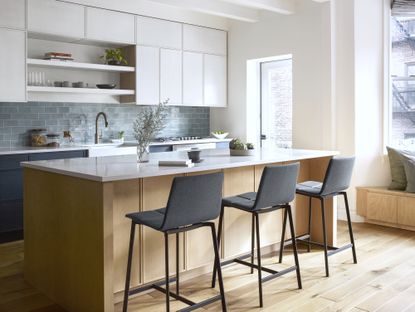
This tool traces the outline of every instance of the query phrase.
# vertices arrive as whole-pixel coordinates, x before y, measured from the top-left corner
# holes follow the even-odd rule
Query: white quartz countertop
[[[56,152],[64,151],[83,150],[87,150],[91,148],[115,148],[120,146],[120,144],[109,143],[105,143],[100,145],[96,145],[92,143],[86,144],[79,143],[69,146],[61,145],[61,147],[34,147],[26,146],[6,148],[0,148],[0,155],[26,154],[33,153]],[[229,138],[222,139],[210,138],[201,138],[203,139],[177,141],[169,140],[162,142],[153,141],[150,146],[177,145],[197,144],[210,143],[214,143],[229,142],[232,140]],[[135,146],[136,143],[132,141],[127,141],[121,147],[128,147]]]
[[[158,160],[172,160],[187,159],[187,152],[176,152],[158,153],[150,154],[150,161],[147,163],[137,163],[136,155],[86,158],[80,158],[57,160],[53,160],[26,162],[21,163],[25,167],[55,173],[101,182],[106,182],[178,174],[201,171],[222,169],[256,165],[316,158],[338,155],[338,152],[329,151],[291,149],[257,149],[254,156],[229,156],[229,149],[220,149],[218,150],[203,150],[201,154],[202,162],[197,164],[193,168],[181,167],[173,167],[158,166]]]
[[[72,146],[50,147],[26,147],[24,146],[20,147],[4,148],[0,148],[0,155],[5,155],[24,154],[36,153],[53,152],[75,151],[77,150],[88,150],[88,148],[84,146],[77,146]]]

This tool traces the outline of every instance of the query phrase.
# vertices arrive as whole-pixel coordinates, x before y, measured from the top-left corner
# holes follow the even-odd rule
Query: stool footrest
[[[253,264],[249,262],[241,260],[237,258],[238,259],[234,259],[234,262],[247,266],[253,268],[258,269],[258,265],[257,264]],[[266,267],[261,267],[261,270],[271,274],[276,274],[280,272],[270,269]]]
[[[132,289],[129,291],[128,295],[130,296],[155,288],[154,286],[158,286],[165,285],[166,283],[164,279],[155,283],[146,285]],[[169,279],[169,283],[172,283],[177,281],[177,277],[173,277]]]
[[[324,247],[324,244],[317,242],[313,241],[309,241],[307,240],[311,237],[310,236],[309,234],[301,235],[301,236],[296,237],[296,241],[299,243],[307,245],[313,245],[321,247]],[[353,247],[353,244],[350,243],[340,247],[337,247],[328,245],[327,247],[328,251],[328,256],[330,256],[338,253],[345,250]],[[292,244],[291,239],[284,241],[284,247]]]
[[[169,295],[173,298],[182,302],[190,306],[179,310],[177,312],[185,312],[194,310],[210,304],[216,301],[221,300],[221,295],[217,295],[197,303],[190,300],[180,295],[175,293],[176,292],[169,291]],[[165,294],[167,290],[161,286],[166,284],[165,280],[162,280],[155,283],[136,288],[129,291],[128,296],[130,296],[152,289],[159,291]],[[169,279],[169,284],[177,281],[177,277],[173,277]]]
[[[271,274],[267,276],[263,278],[262,277],[262,282],[265,282],[281,276],[296,270],[298,266],[294,266],[278,271],[265,267],[261,267],[261,270]],[[258,266],[257,264],[253,264],[249,262],[242,260],[251,257],[250,253],[238,257],[236,258],[227,260],[220,263],[221,267],[232,263],[236,263],[244,265],[258,270]]]

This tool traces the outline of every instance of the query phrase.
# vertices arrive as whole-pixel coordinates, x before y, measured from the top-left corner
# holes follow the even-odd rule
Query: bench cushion
[[[399,150],[391,147],[387,147],[388,154],[390,165],[392,181],[389,187],[390,190],[405,190],[407,186],[407,182],[403,160],[403,156],[408,156],[415,157],[415,151],[403,150]]]
[[[415,157],[405,156],[404,154],[403,158],[403,162],[407,181],[406,192],[415,193]]]

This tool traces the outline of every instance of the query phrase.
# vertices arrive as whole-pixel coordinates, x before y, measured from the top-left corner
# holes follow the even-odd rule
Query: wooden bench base
[[[415,231],[415,194],[401,191],[393,191],[389,190],[385,187],[357,187],[357,214],[366,218],[366,222],[386,226],[400,228],[408,230]]]

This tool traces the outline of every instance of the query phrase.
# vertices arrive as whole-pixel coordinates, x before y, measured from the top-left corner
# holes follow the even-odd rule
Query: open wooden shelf
[[[86,63],[77,62],[69,61],[54,61],[30,58],[26,60],[28,65],[43,67],[58,68],[89,70],[101,71],[114,72],[135,72],[135,67],[127,66],[120,66],[100,64]]]
[[[116,89],[109,89],[87,88],[54,87],[32,86],[28,86],[27,89],[28,92],[33,92],[56,93],[65,93],[88,94],[97,94],[120,95],[134,95],[136,90]]]

